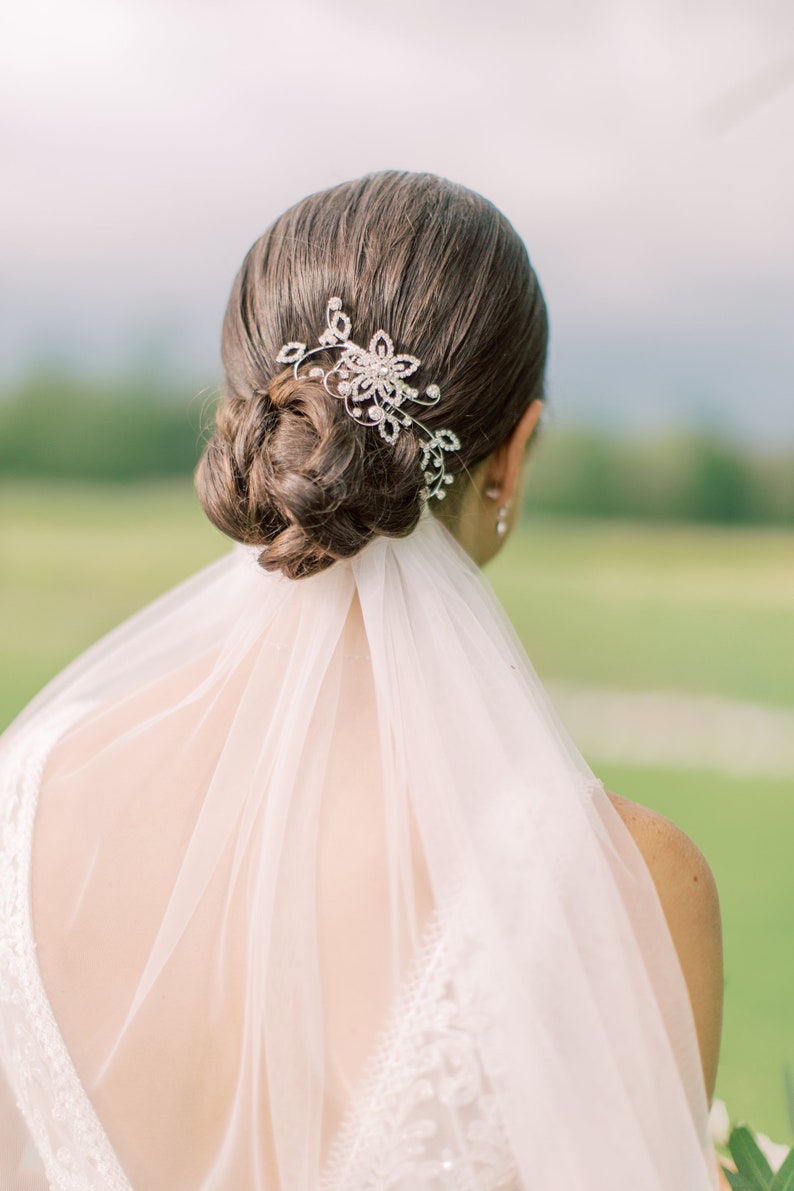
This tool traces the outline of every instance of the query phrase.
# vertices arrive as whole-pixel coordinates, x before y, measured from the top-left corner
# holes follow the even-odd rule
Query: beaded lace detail
[[[480,1039],[493,1028],[499,1001],[489,981],[486,957],[466,935],[464,905],[452,896],[431,918],[414,970],[396,1005],[329,1156],[321,1191],[490,1191],[518,1187],[512,1149],[480,1054]]]
[[[450,895],[432,915],[412,975],[399,998],[331,1150],[320,1191],[518,1191],[520,1182],[509,1138],[482,1060],[480,1041],[499,1028],[500,996],[490,978],[487,956],[472,931],[465,901],[458,890]],[[583,797],[603,794],[603,784],[598,778],[582,778]]]
[[[46,1172],[48,1183],[56,1191],[132,1191],[72,1062],[52,1010],[39,972],[33,928],[30,889],[33,828],[45,761],[57,740],[87,709],[86,705],[75,706],[19,735],[0,759],[0,988],[0,1037],[7,1064],[6,1074]]]

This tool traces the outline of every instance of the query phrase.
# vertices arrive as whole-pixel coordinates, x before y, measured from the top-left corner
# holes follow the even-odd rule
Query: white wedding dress
[[[650,876],[610,802],[560,727],[488,584],[439,522],[427,514],[408,539],[375,541],[354,559],[297,583],[262,571],[250,549],[238,548],[111,634],[47,688],[0,741],[0,1191],[51,1187],[63,1191],[493,1191],[526,1187],[546,1191],[699,1191],[717,1186],[700,1065],[685,985]]]

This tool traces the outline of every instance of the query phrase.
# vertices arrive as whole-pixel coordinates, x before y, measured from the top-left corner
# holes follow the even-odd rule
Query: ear
[[[535,399],[530,404],[509,436],[493,453],[490,460],[486,480],[486,494],[501,505],[506,504],[512,497],[515,490],[528,442],[535,429],[544,403],[539,399]]]

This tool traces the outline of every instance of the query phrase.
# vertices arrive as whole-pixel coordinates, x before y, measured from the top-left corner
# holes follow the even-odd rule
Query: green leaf
[[[757,1191],[757,1184],[753,1181],[745,1176],[727,1168],[723,1167],[723,1171],[730,1186],[735,1191]]]
[[[774,1176],[771,1186],[771,1191],[794,1191],[794,1149],[791,1148],[788,1155]]]
[[[758,1191],[770,1191],[773,1175],[771,1168],[766,1158],[758,1146],[750,1130],[744,1126],[738,1126],[732,1130],[729,1140],[729,1148],[738,1172],[751,1180],[752,1187]]]

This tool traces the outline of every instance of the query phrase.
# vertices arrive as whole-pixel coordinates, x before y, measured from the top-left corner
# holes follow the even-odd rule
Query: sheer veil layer
[[[702,1076],[687,991],[652,880],[625,826],[564,731],[488,583],[439,521],[427,514],[405,539],[377,538],[357,556],[298,582],[261,570],[250,547],[235,550],[128,621],[73,664],[32,703],[0,741],[0,1168],[0,1188],[134,1189],[144,1191],[341,1191],[518,1187],[556,1191],[698,1191],[716,1186]]]

